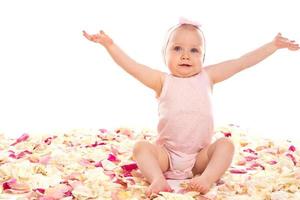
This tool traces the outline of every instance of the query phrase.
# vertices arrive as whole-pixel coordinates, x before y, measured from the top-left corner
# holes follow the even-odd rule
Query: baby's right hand
[[[87,33],[84,31],[83,30],[83,34],[87,39],[96,43],[98,43],[104,46],[105,47],[107,47],[113,44],[113,40],[107,35],[102,31],[101,31],[97,34],[95,34],[91,35]]]

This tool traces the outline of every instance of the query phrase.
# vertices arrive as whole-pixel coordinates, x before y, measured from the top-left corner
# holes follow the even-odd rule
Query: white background
[[[272,40],[278,32],[294,40],[300,41],[299,8],[295,1],[263,1],[259,0],[243,1],[201,1],[175,0],[155,2],[151,1],[93,1],[55,0],[47,1],[37,0],[17,1],[0,1],[0,130],[10,136],[18,136],[25,132],[51,131],[57,129],[90,128],[115,128],[121,126],[139,128],[143,127],[155,130],[157,122],[157,103],[153,92],[128,75],[112,61],[104,48],[85,39],[82,35],[82,30],[92,33],[103,30],[136,61],[166,72],[161,53],[161,49],[167,29],[176,24],[180,15],[200,22],[206,38],[207,46],[205,65],[211,64],[238,57]],[[299,77],[300,51],[294,52],[280,50],[267,59],[252,68],[242,72],[214,87],[214,99],[216,126],[231,123],[239,125],[255,134],[260,134],[267,137],[300,138],[300,130],[298,126],[300,117]]]

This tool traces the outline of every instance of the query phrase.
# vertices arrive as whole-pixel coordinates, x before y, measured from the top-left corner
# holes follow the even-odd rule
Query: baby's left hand
[[[295,51],[300,49],[299,44],[294,41],[296,40],[289,40],[288,38],[282,37],[281,33],[278,33],[274,39],[273,40],[273,44],[279,49],[284,48],[288,48],[288,50]]]

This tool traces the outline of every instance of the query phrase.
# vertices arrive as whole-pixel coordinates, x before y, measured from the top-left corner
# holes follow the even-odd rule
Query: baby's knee
[[[134,146],[133,149],[133,155],[136,155],[140,153],[146,149],[149,149],[151,145],[148,141],[144,140],[139,140],[141,141],[137,141]]]
[[[234,144],[231,139],[227,138],[221,138],[217,140],[217,145],[219,146],[223,146],[221,147],[226,148],[227,151],[232,151],[233,153],[235,148]]]

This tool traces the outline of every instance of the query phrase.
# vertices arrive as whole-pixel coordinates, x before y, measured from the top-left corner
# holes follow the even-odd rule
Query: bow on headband
[[[185,18],[181,17],[180,16],[179,23],[181,25],[186,24],[195,26],[199,28],[200,26],[201,28],[201,24],[195,21],[191,21]]]

